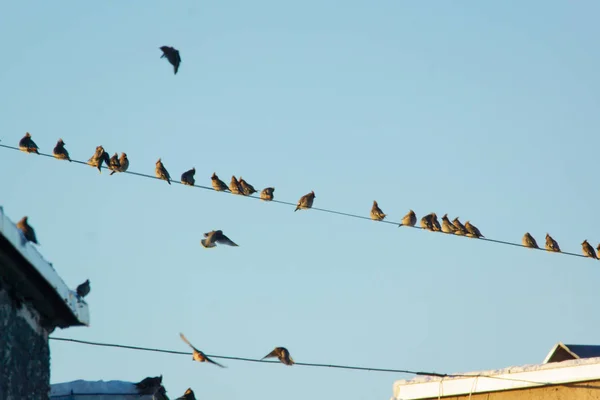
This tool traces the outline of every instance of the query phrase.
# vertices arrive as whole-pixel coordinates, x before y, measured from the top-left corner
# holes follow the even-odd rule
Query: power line
[[[580,254],[562,251],[558,252],[549,251],[544,248],[531,248],[519,243],[487,238],[470,238],[466,236],[451,234],[453,233],[435,232],[458,237],[473,239],[499,244],[525,248],[531,250],[535,250],[584,258],[589,258],[584,255]],[[343,212],[335,210],[315,207],[311,207],[312,210],[364,220],[373,220],[367,216]],[[140,177],[159,180],[156,176],[128,170],[120,173],[134,175]],[[268,201],[271,202],[296,207],[296,203],[273,199]],[[194,184],[193,187],[206,190],[217,192],[214,188],[206,186]],[[390,220],[374,221],[376,222],[398,226],[401,223]],[[18,147],[0,144],[0,147],[12,150],[21,151]],[[90,166],[87,162],[71,159],[73,163]],[[413,226],[403,225],[401,226],[416,229],[427,230],[419,226]],[[250,198],[260,200],[259,196],[245,195],[240,197]],[[56,158],[51,154],[39,153],[39,155],[51,158]],[[171,180],[172,183],[183,184],[182,182],[172,179]],[[106,167],[102,166],[101,169],[110,170]],[[224,191],[220,193],[228,193]]]
[[[408,374],[420,376],[429,376],[443,378],[485,378],[521,382],[539,385],[551,385],[551,383],[526,380],[520,379],[486,375],[460,374],[452,374],[396,369],[391,369],[329,364],[311,363],[295,362],[294,365],[308,367],[329,368],[364,371],[397,373]],[[169,354],[190,356],[193,353],[172,350],[153,348],[107,343],[94,342],[67,338],[53,337],[49,337],[50,340],[69,342],[94,346],[108,347],[133,350],[139,351],[156,352]],[[209,357],[219,359],[258,363],[280,363],[276,361],[239,357],[205,354]]]

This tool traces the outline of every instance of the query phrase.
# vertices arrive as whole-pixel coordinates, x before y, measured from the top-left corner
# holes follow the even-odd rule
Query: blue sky
[[[584,238],[597,245],[596,210],[600,187],[596,182],[600,95],[597,2],[515,1],[494,2],[308,1],[297,3],[259,0],[207,2],[14,2],[0,6],[0,36],[5,38],[0,83],[0,140],[14,146],[28,130],[43,152],[50,152],[60,136],[74,159],[87,160],[99,144],[109,152],[128,152],[131,170],[151,174],[159,156],[174,178],[195,165],[197,183],[208,185],[213,171],[227,182],[234,173],[258,187],[274,186],[276,199],[291,201],[314,189],[316,206],[367,215],[374,199],[394,221],[413,208],[419,217],[433,211],[471,221],[488,237],[518,242],[527,230],[542,244],[547,231],[568,251],[579,253]],[[260,358],[276,346],[286,346],[297,361],[450,372],[461,372],[540,362],[555,342],[598,344],[597,287],[600,265],[593,261],[381,224],[312,211],[293,212],[293,208],[123,174],[111,176],[86,167],[0,148],[1,204],[14,222],[27,213],[37,233],[42,253],[71,287],[90,278],[91,327],[55,331],[55,336],[186,351],[180,331],[205,353]],[[187,357],[55,343],[51,343],[52,383],[78,379],[135,381],[162,373],[169,395],[175,397],[191,386],[201,398],[303,399],[307,398],[388,399],[399,375],[223,361],[228,370],[193,362]],[[198,244],[204,232],[220,228],[241,247],[205,250]],[[170,44],[181,51],[182,64],[176,77],[158,48]]]

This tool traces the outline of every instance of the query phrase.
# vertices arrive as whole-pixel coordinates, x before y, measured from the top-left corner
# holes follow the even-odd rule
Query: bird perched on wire
[[[39,245],[34,229],[28,224],[28,216],[24,216],[22,219],[17,222],[16,226],[22,233],[27,242],[28,241]]]
[[[71,160],[68,152],[65,147],[65,144],[62,138],[59,138],[56,145],[53,150],[53,154],[55,158],[62,160],[67,160],[71,162],[73,160]]]
[[[115,153],[110,159],[109,158],[108,169],[112,171],[111,174],[115,172],[118,172],[120,168],[120,163],[118,153]]]
[[[168,46],[161,46],[160,49],[161,49],[163,53],[160,58],[162,58],[166,57],[169,62],[174,68],[174,74],[177,74],[181,61],[181,59],[179,51],[172,47]]]
[[[195,171],[195,167],[185,172],[181,175],[181,180],[182,184],[192,186],[194,186],[195,182],[195,177],[194,179]]]
[[[370,218],[373,220],[378,221],[382,221],[386,216],[386,214],[382,211],[378,205],[377,201],[374,200],[373,203],[372,208],[370,212]]]
[[[432,214],[427,214],[421,218],[420,223],[421,228],[432,231],[434,230],[432,219]]]
[[[184,396],[179,397],[176,399],[174,400],[196,400],[195,394],[191,388],[188,388],[183,395]]]
[[[212,186],[215,191],[229,191],[229,189],[225,183],[221,180],[219,178],[216,174],[214,172],[211,178],[211,182]]]
[[[94,155],[88,160],[87,164],[93,167],[96,167],[101,174],[101,169],[103,161],[107,166],[110,164],[110,159],[108,155],[104,149],[103,146],[97,146]]]
[[[275,188],[271,187],[267,187],[262,190],[260,194],[260,199],[266,201],[272,201],[274,198],[274,194]]]
[[[226,367],[212,360],[208,357],[201,351],[194,347],[187,339],[182,332],[181,334],[180,332],[180,336],[182,340],[192,348],[193,352],[193,359],[194,361],[203,362],[208,362],[221,367],[226,369]]]
[[[238,247],[238,245],[232,241],[225,235],[223,234],[222,230],[213,230],[213,231],[205,233],[204,234],[205,239],[201,239],[201,245],[205,248],[212,248],[216,246],[215,242],[216,243],[224,245],[230,245],[228,246]]]
[[[118,161],[119,161],[119,166],[118,170],[113,171],[109,174],[112,175],[117,172],[126,172],[129,166],[129,161],[126,153],[122,152],[120,157]]]
[[[411,209],[403,218],[400,225],[398,226],[409,226],[413,227],[416,223],[417,220],[415,212]]]
[[[442,215],[442,224],[441,228],[442,232],[451,234],[455,233],[456,229],[456,228],[448,218],[447,214]]]
[[[468,232],[464,225],[459,221],[459,217],[457,217],[452,221],[453,225],[456,229],[454,233],[457,235],[466,235],[469,233]]]
[[[560,248],[557,242],[547,233],[546,235],[545,242],[545,246],[546,250],[556,252],[561,252]]]
[[[277,357],[280,361],[281,362],[286,365],[291,366],[296,363],[295,362],[290,355],[289,351],[284,347],[276,347],[276,348],[260,360],[263,360],[267,358],[272,358]]]
[[[88,295],[91,289],[90,282],[88,278],[86,281],[81,284],[76,288],[76,292],[79,297],[82,298]]]
[[[137,383],[135,385],[137,389],[140,394],[154,394],[162,384],[162,375],[156,377],[148,377]]]
[[[433,227],[433,231],[441,231],[441,227],[439,221],[438,221],[436,213],[431,213],[431,222]]]
[[[39,149],[37,145],[31,138],[31,134],[27,131],[25,135],[19,142],[19,149],[24,152],[30,153],[34,153],[39,154]]]
[[[539,247],[536,241],[533,237],[529,232],[526,232],[523,237],[522,240],[523,247],[524,246],[530,248],[539,248]]]
[[[249,196],[256,192],[255,188],[250,184],[248,183],[240,176],[239,180],[239,184],[242,191],[243,195],[248,196]]]
[[[588,240],[584,240],[582,243],[582,251],[584,255],[584,256],[596,259],[598,259],[598,257],[592,246],[586,241]]]
[[[313,203],[315,198],[316,198],[314,191],[311,191],[311,192],[303,196],[299,199],[296,207],[294,211],[296,211],[300,209],[308,209],[312,208]]]
[[[155,176],[159,179],[161,179],[167,181],[170,186],[171,184],[171,179],[170,175],[164,166],[161,160],[161,158],[159,158],[156,163],[155,172]]]
[[[472,237],[477,238],[484,237],[480,232],[478,228],[471,224],[470,221],[466,221],[465,225],[465,229],[466,229],[468,233],[467,234],[468,237]]]
[[[235,176],[232,176],[229,187],[231,193],[234,194],[239,195],[243,195],[243,190],[239,182]]]

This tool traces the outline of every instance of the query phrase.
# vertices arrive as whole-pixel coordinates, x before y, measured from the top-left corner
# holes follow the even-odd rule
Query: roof
[[[584,358],[558,362],[511,367],[495,370],[461,373],[459,377],[421,377],[410,380],[401,380],[394,382],[392,400],[413,400],[465,395],[471,394],[540,387],[544,386],[600,380],[600,357],[594,358]]]
[[[21,232],[11,220],[6,216],[2,207],[0,205],[0,276],[18,295],[35,308],[50,326],[58,326],[62,328],[80,325],[89,325],[89,312],[88,305],[83,300],[79,300],[74,291],[70,290],[54,269],[51,263],[45,260],[32,243],[25,241]]]
[[[566,345],[559,341],[551,350],[546,357],[543,363],[549,363],[582,358],[600,357],[600,345]]]
[[[50,396],[50,400],[127,400],[131,399],[142,400],[168,400],[168,398],[159,394],[153,395],[154,394],[140,395],[137,390],[134,383],[116,380],[108,381],[94,381],[76,380],[76,381],[54,384],[51,385]]]

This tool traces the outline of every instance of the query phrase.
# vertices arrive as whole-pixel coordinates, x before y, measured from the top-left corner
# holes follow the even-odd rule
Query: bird
[[[103,161],[107,166],[110,164],[110,159],[107,153],[105,151],[102,145],[98,146],[97,145],[94,155],[88,160],[87,164],[98,169],[101,174],[101,169]]]
[[[239,180],[239,184],[242,190],[242,192],[245,196],[249,196],[256,192],[255,188],[250,184],[248,183],[240,176]]]
[[[28,216],[24,216],[21,220],[17,222],[16,226],[23,234],[23,235],[27,241],[34,243],[39,245],[34,229],[28,224]]]
[[[468,237],[473,237],[477,238],[484,237],[480,232],[478,228],[471,224],[470,225],[470,221],[466,221],[465,225],[465,229],[466,229],[468,233],[467,234]]]
[[[438,221],[436,213],[431,213],[431,224],[432,222],[433,231],[441,231],[441,227],[439,221]]]
[[[299,199],[295,210],[293,211],[296,211],[300,209],[307,209],[312,208],[313,203],[316,196],[315,195],[314,191],[311,191],[311,192],[303,196]]]
[[[195,174],[195,167],[193,167],[193,168],[185,172],[181,175],[181,183],[185,185],[194,186],[195,182],[194,176]]]
[[[268,188],[263,189],[260,194],[260,199],[266,201],[272,201],[274,198],[274,194],[275,188],[271,187],[266,187]]]
[[[158,388],[162,385],[162,375],[155,377],[148,377],[137,383],[135,385],[140,394],[154,394]]]
[[[212,186],[215,191],[229,191],[229,189],[225,183],[221,180],[220,180],[216,174],[217,173],[213,173],[211,180]]]
[[[161,160],[161,158],[159,158],[156,163],[155,172],[155,176],[159,179],[165,180],[167,181],[170,186],[171,184],[171,178],[168,172],[164,166]]]
[[[64,148],[65,144],[62,138],[59,138],[56,145],[53,150],[53,153],[54,157],[58,159],[72,161],[70,158],[69,154],[65,147]]]
[[[173,65],[174,69],[174,74],[177,74],[181,61],[181,59],[179,51],[172,47],[168,46],[161,46],[160,49],[161,49],[163,53],[160,58],[162,58],[166,57],[170,64]]]
[[[180,336],[183,341],[191,347],[193,351],[193,355],[192,356],[194,361],[203,362],[208,362],[221,367],[226,368],[225,366],[218,363],[212,360],[208,357],[204,353],[193,346],[187,339],[182,332],[181,334],[180,332]]]
[[[560,248],[557,242],[547,233],[546,236],[545,242],[545,246],[546,250],[556,252],[561,252]]]
[[[530,248],[539,248],[537,242],[529,232],[526,232],[523,237],[522,240],[523,247],[524,246]]]
[[[432,219],[432,214],[428,214],[421,218],[420,223],[421,228],[432,231],[434,230]]]
[[[582,243],[582,249],[584,256],[596,259],[598,259],[598,257],[592,246],[586,241],[588,240],[584,240]]]
[[[39,149],[35,142],[31,139],[31,134],[27,131],[25,135],[19,142],[19,149],[24,152],[31,153],[35,153],[39,155]]]
[[[196,400],[195,394],[191,388],[188,388],[183,395],[184,396],[179,397],[176,399],[174,400]]]
[[[456,217],[452,222],[454,227],[456,228],[455,233],[457,235],[466,235],[469,233],[468,232],[464,225],[459,221],[459,217]]]
[[[126,153],[122,152],[120,157],[119,160],[119,166],[118,170],[114,170],[109,174],[112,175],[117,172],[126,172],[129,166],[129,161]]]
[[[599,243],[597,247],[598,252],[598,256],[600,259],[600,245]]]
[[[284,364],[290,366],[294,364],[296,364],[290,355],[288,350],[284,347],[274,347],[276,348],[260,360],[264,360],[266,358],[272,358],[276,357]]]
[[[89,294],[90,290],[91,290],[89,278],[86,281],[81,284],[76,288],[76,292],[79,297],[82,298]]]
[[[411,209],[403,218],[401,224],[398,225],[401,226],[411,226],[411,227],[415,225],[417,220],[415,212]]]
[[[120,167],[120,163],[118,153],[116,153],[109,159],[108,168],[112,171],[111,173],[119,171]]]
[[[446,213],[442,217],[442,226],[441,228],[442,232],[451,234],[455,233],[457,229],[448,218]]]
[[[243,190],[239,182],[235,176],[232,176],[229,187],[231,193],[234,194],[239,195],[243,195]]]
[[[205,248],[212,248],[216,246],[215,243],[237,247],[239,246],[232,241],[225,235],[223,234],[222,230],[213,230],[213,231],[205,233],[204,234],[205,239],[201,239],[201,245]]]
[[[374,200],[373,203],[372,208],[370,212],[370,218],[373,220],[378,221],[382,221],[386,216],[386,214],[382,211],[378,205],[377,201]]]

